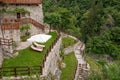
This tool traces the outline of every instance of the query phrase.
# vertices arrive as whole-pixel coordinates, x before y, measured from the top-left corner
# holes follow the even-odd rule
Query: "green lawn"
[[[19,55],[17,57],[9,59],[4,60],[3,65],[2,63],[3,68],[5,66],[10,66],[8,67],[13,66],[11,67],[18,66],[32,66],[41,65],[42,62],[46,53],[47,49],[49,49],[49,48],[54,41],[57,37],[57,33],[55,32],[51,32],[48,34],[52,35],[52,38],[48,40],[45,44],[45,46],[46,46],[42,52],[33,51],[30,47],[26,48],[27,49],[21,50],[19,51]]]
[[[77,60],[73,52],[67,55],[65,55],[64,60],[63,60],[66,65],[66,67],[62,69],[62,71],[61,80],[72,80],[74,77],[75,70],[77,65]]]
[[[77,41],[70,37],[66,37],[62,39],[63,47],[66,48],[75,44]]]

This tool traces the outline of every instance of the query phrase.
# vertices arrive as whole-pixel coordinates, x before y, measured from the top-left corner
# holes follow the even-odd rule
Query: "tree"
[[[104,15],[102,14],[104,14],[102,1],[98,1],[98,2],[94,0],[92,0],[91,8],[87,11],[86,12],[85,14],[84,12],[83,19],[81,24],[82,38],[85,43],[86,43],[88,39],[93,37],[97,35],[100,35],[101,28],[104,23]]]
[[[23,36],[29,36],[30,35],[29,31],[30,27],[27,23],[27,25],[24,25],[20,27],[20,31],[22,32]]]

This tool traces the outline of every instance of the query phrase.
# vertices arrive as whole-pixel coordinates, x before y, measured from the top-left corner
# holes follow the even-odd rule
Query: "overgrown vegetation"
[[[119,11],[120,9],[119,4],[120,6],[120,1],[118,0],[51,0],[43,0],[43,6],[45,17],[45,22],[49,24],[50,24],[50,26],[58,29],[65,32],[75,36],[86,44],[86,55],[87,53],[92,54],[90,53],[95,54],[106,55],[110,56],[113,60],[113,61],[118,60],[119,62],[120,58],[120,11]],[[112,77],[117,77],[113,79],[118,80],[119,80],[118,73],[116,73],[116,76],[114,74]],[[102,80],[107,79],[109,80],[109,78],[107,78],[111,75],[108,76],[108,77],[103,77]],[[108,63],[104,63],[109,66],[110,62],[106,61]],[[104,65],[100,62],[98,63],[104,67]],[[116,62],[114,64],[118,65]],[[112,70],[108,68],[110,71]],[[116,68],[120,69],[119,67]],[[91,55],[90,57],[92,58]],[[102,60],[104,61],[103,58]],[[87,56],[89,56],[88,54]],[[94,58],[93,60],[95,60]],[[97,60],[99,60],[98,58]],[[105,70],[104,72],[105,74]],[[106,73],[107,75],[107,71]],[[92,78],[91,80],[93,80]]]
[[[27,25],[22,25],[20,28],[21,35],[20,39],[21,37],[21,41],[26,41],[30,36],[30,30],[29,32],[30,28],[30,25],[26,24]]]
[[[13,10],[1,9],[0,8],[0,13],[29,13],[27,14],[31,13],[29,11],[24,9],[25,8],[17,8]],[[6,8],[8,7],[10,6],[6,6]]]
[[[70,37],[66,37],[62,39],[62,44],[64,48],[66,48],[70,46],[73,46],[77,41],[74,39]]]
[[[88,62],[90,65],[91,69],[90,74],[87,78],[87,80],[119,80],[120,78],[119,73],[120,75],[120,70],[119,72],[120,67],[120,65],[119,67],[120,63],[117,61],[118,62],[115,61],[109,64],[106,64],[102,65],[97,61],[93,61],[95,60],[89,57],[88,57],[86,58]]]

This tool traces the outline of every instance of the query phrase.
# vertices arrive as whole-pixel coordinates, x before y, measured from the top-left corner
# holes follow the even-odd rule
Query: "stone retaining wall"
[[[59,53],[60,53],[61,37],[60,39],[59,37],[59,39],[56,44],[55,44],[53,48],[46,59],[45,65],[44,66],[42,75],[47,75],[51,72],[54,76],[56,70],[57,70],[58,67],[57,60],[60,59]]]

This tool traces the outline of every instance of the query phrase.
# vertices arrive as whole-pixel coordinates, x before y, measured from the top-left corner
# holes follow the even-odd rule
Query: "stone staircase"
[[[88,74],[90,68],[89,67],[89,63],[88,65],[84,58],[84,52],[85,46],[82,42],[78,42],[76,45],[74,50],[76,58],[77,58],[78,62],[76,73],[74,80],[85,80],[85,78]]]
[[[42,23],[40,23],[35,20],[31,18],[24,18],[20,20],[21,24],[22,24],[30,23],[37,27],[42,29],[43,31],[45,27]]]

